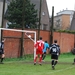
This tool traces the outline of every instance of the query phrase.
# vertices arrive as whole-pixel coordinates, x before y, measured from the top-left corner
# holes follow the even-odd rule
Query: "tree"
[[[12,2],[10,2],[10,4],[8,6],[7,12],[5,18],[11,23],[8,23],[8,27],[11,28],[22,28],[22,16],[23,2],[24,0],[12,0]],[[30,3],[30,0],[25,0],[25,7],[24,10],[25,10],[24,13],[25,11],[24,18],[24,27],[27,28],[37,28],[36,22],[37,24],[38,20],[37,15],[37,10],[35,10],[35,5]]]

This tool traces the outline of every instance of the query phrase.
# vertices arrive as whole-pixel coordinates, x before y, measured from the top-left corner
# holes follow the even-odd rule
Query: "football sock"
[[[5,58],[1,58],[1,62],[3,62],[3,59]]]
[[[43,54],[42,60],[44,60],[46,56],[46,54]]]
[[[37,55],[34,60],[34,64],[35,63],[38,57]]]
[[[42,60],[42,55],[39,60],[40,64]]]
[[[52,60],[51,64],[54,65],[54,60]]]
[[[74,59],[74,64],[75,62],[75,57]]]
[[[57,63],[57,62],[56,60],[54,65],[58,64]]]
[[[42,61],[43,59],[44,53],[43,55],[42,53]]]

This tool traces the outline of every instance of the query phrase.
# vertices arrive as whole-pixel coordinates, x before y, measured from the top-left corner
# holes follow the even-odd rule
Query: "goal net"
[[[23,50],[23,55],[25,55],[27,53],[27,54],[30,54],[31,53],[32,54],[33,53],[34,54],[34,59],[36,54],[36,49],[34,48],[34,45],[36,43],[36,31],[29,31],[29,30],[19,30],[19,29],[7,29],[7,28],[0,28],[0,42],[1,42],[1,31],[2,31],[2,35],[3,35],[2,37],[5,38],[5,45],[4,48],[5,48],[5,53],[9,54],[9,55],[6,56],[9,57],[11,56],[11,57],[16,57],[17,56],[16,54],[19,54],[19,53],[16,53],[16,51],[15,52],[11,52],[11,51],[16,50],[18,49],[19,52],[19,48],[21,44],[20,43],[21,43],[21,41],[18,41],[20,39],[22,40],[23,39],[23,44],[22,45],[23,45],[24,50]],[[23,33],[23,38],[21,38],[22,37],[22,33]],[[7,51],[7,48],[9,51]],[[17,46],[18,45],[18,47]],[[17,48],[15,49],[15,48]],[[11,53],[11,55],[10,54]],[[7,44],[8,44],[8,45]],[[11,45],[10,45],[11,44]],[[16,45],[17,44],[17,45]],[[32,45],[33,44],[33,45]],[[10,47],[11,46],[11,47]],[[8,48],[7,47],[8,47]],[[28,49],[28,50],[27,50]],[[32,51],[33,50],[33,51]],[[14,53],[14,54],[13,53]],[[13,55],[12,54],[13,54]]]

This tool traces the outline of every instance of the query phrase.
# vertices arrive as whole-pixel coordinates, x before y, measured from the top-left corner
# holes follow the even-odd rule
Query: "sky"
[[[49,15],[52,15],[52,6],[54,6],[54,15],[56,15],[56,13],[60,12],[60,11],[68,9],[69,10],[75,10],[75,0],[46,0],[47,2],[48,7]]]

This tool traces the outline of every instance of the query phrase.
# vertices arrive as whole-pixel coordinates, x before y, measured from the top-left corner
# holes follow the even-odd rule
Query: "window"
[[[49,26],[47,24],[43,24],[43,30],[47,30],[47,26]]]
[[[43,17],[45,14],[45,12],[42,12]]]
[[[6,28],[8,28],[8,24],[6,22]]]
[[[56,26],[60,26],[60,20],[59,18],[56,22]]]

